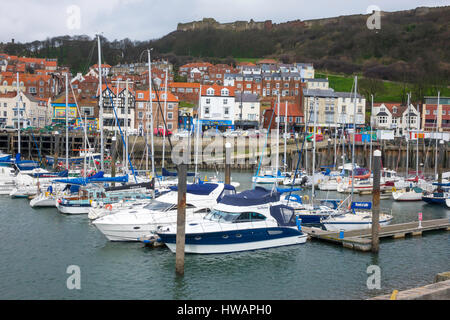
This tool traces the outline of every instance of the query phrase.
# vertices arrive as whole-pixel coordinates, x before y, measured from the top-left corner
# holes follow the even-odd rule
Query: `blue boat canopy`
[[[225,195],[220,202],[224,204],[238,206],[248,206],[259,205],[279,201],[280,197],[280,193],[276,191],[271,191],[266,189],[262,187],[257,186],[255,189],[243,191],[237,194],[233,195]]]
[[[186,192],[191,194],[202,195],[208,195],[214,190],[218,187],[218,184],[210,183],[204,183],[202,184],[187,184],[186,188]],[[178,191],[178,186],[170,186],[169,188],[173,191]]]
[[[300,191],[303,189],[299,188],[278,188],[277,186],[277,192],[281,193],[279,194],[291,192]]]
[[[279,226],[296,226],[296,222],[294,209],[291,207],[284,205],[278,205],[274,206],[270,206],[270,213],[273,218],[275,218]]]

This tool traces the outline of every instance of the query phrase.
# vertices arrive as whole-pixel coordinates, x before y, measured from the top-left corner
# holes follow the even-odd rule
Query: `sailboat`
[[[322,219],[321,222],[326,229],[332,231],[342,230],[346,231],[358,229],[367,229],[372,227],[372,214],[370,210],[372,205],[371,202],[354,202],[355,171],[354,168],[355,139],[356,127],[356,103],[357,81],[357,76],[355,76],[354,109],[354,120],[353,127],[354,129],[352,151],[352,162],[351,195],[348,199],[350,203],[349,208],[350,211],[338,216],[332,216]],[[393,220],[392,214],[380,213],[379,219],[380,225],[387,225]],[[381,177],[380,179],[380,186],[381,184]],[[369,176],[370,178],[370,171]]]
[[[259,166],[257,172],[252,178],[252,182],[258,184],[267,184],[282,183],[286,176],[282,174],[278,167],[274,168],[269,166],[270,167],[265,167],[261,168],[261,170]],[[279,110],[280,106],[280,95],[278,95],[277,108],[277,136],[276,143],[279,147],[279,132],[280,114]],[[278,163],[279,154],[277,152],[276,157]],[[272,112],[272,119],[275,113],[276,112]],[[264,151],[263,149],[262,158],[264,155]],[[263,161],[260,161],[260,165],[261,163]],[[270,130],[269,128],[268,134]],[[267,137],[266,142],[267,144]]]

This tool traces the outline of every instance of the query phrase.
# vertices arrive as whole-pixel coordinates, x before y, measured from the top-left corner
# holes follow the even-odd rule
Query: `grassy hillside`
[[[374,94],[374,102],[404,102],[405,97],[404,92],[414,92],[416,89],[414,83],[408,83],[404,84],[399,82],[384,80],[385,81],[380,81],[383,87],[377,94]],[[315,78],[328,78],[330,87],[337,91],[349,92],[353,90],[354,76],[350,75],[341,75],[324,73],[323,71],[315,71]],[[441,96],[450,96],[450,88],[446,87],[440,87],[439,90]],[[423,95],[436,95],[437,93],[436,89],[430,89]],[[364,90],[359,89],[358,92],[366,96],[367,101],[370,101],[370,95],[364,94]],[[365,78],[358,74],[358,84]]]

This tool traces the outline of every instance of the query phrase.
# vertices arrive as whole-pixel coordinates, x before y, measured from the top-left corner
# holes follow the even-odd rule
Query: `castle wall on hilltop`
[[[266,30],[301,27],[310,27],[314,25],[323,25],[331,23],[337,23],[343,19],[354,18],[356,19],[368,16],[371,14],[354,14],[356,15],[351,15],[318,19],[306,20],[299,20],[289,21],[277,24],[274,23],[270,20],[256,22],[252,19],[249,21],[238,21],[227,23],[220,23],[212,18],[204,18],[200,21],[196,21],[185,23],[179,23],[177,27],[177,31],[188,31],[205,29],[210,28],[225,30],[241,31],[250,30]],[[412,14],[418,16],[425,15],[431,12],[450,8],[447,6],[442,7],[419,7],[414,9],[394,12],[389,12],[381,11],[382,16],[402,14]]]

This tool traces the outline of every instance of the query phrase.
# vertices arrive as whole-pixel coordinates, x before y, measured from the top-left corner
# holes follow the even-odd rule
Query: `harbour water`
[[[424,233],[423,236],[396,240],[382,240],[379,254],[358,252],[326,243],[311,241],[301,245],[230,254],[210,255],[185,255],[185,277],[176,277],[175,272],[175,255],[166,248],[147,248],[141,243],[110,243],[89,221],[87,215],[71,216],[62,215],[54,208],[32,209],[26,199],[12,199],[4,195],[0,200],[0,299],[217,299],[363,299],[378,295],[391,293],[393,289],[402,290],[432,283],[436,273],[450,271],[450,233],[443,231]],[[406,203],[396,203],[391,200],[381,200],[381,208],[392,208],[395,223],[417,220],[417,212],[423,212],[423,219],[450,218],[450,211],[444,207],[428,205],[422,202]],[[367,289],[368,276],[367,267],[371,265],[378,265],[381,270],[381,289]],[[69,290],[66,283],[71,274],[66,272],[70,265],[79,266],[81,273],[80,289]],[[250,189],[252,172],[232,172],[232,179],[241,183],[239,190]],[[317,191],[318,198],[343,198],[342,193]],[[202,176],[211,176],[214,172],[203,172]],[[300,194],[310,194],[311,190],[304,190]],[[369,195],[358,198],[371,200]]]

